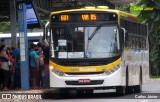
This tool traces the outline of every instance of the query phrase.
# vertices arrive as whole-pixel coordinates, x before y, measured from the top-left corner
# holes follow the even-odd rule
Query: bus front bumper
[[[122,86],[122,72],[120,67],[117,71],[109,75],[99,74],[83,75],[73,75],[63,76],[59,76],[50,71],[50,87],[57,88],[86,88],[84,87],[91,88],[104,88],[118,86]]]

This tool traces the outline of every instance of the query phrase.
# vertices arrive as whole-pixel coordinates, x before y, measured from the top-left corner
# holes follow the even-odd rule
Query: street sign
[[[28,57],[28,42],[27,33],[27,29],[26,14],[26,7],[25,3],[19,3],[18,6],[18,22],[19,32],[20,48],[20,59],[21,63],[20,61],[21,79],[21,88],[25,90],[28,90],[29,88],[29,72]]]

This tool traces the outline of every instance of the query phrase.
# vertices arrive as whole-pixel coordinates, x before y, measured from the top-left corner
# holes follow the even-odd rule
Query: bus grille
[[[64,62],[66,61],[62,61],[58,64],[65,66],[92,66],[105,65],[107,64],[107,61],[89,61],[91,62],[83,61],[71,61],[73,62],[68,61]]]

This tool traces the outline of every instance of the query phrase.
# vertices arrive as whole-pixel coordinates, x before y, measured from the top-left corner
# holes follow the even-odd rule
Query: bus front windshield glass
[[[57,58],[64,58],[68,59],[73,58],[107,58],[114,57],[119,55],[119,53],[118,53],[120,48],[119,47],[119,35],[117,30],[118,30],[116,25],[107,26],[103,25],[104,26],[89,26],[85,27],[81,26],[74,27],[70,26],[71,27],[56,27],[52,30],[53,32],[53,36],[54,46],[54,57]]]

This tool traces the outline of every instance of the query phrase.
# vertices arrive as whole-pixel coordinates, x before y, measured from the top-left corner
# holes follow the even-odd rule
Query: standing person
[[[3,71],[1,67],[2,63],[1,56],[0,54],[0,89],[4,88],[3,87],[3,75],[2,71]],[[0,53],[2,49],[1,48],[0,46]]]
[[[0,54],[1,58],[0,56],[2,62],[1,67],[3,75],[3,90],[8,90],[9,74],[9,66],[8,65],[9,57],[6,52],[7,49],[6,49],[5,45],[2,45],[0,48]]]
[[[30,60],[29,58],[30,62],[30,74],[31,80],[31,84],[33,88],[37,88],[36,82],[37,80],[38,75],[37,77],[38,73],[39,66],[38,63],[38,56],[35,50],[36,46],[33,44],[31,44],[30,48],[31,46],[30,54],[29,52]]]
[[[13,65],[14,61],[13,56],[13,52],[10,48],[9,52],[10,64],[9,63],[10,73],[10,77],[9,82],[10,84],[9,85],[10,89],[13,89],[15,84],[14,82],[14,78],[15,70],[14,72],[15,69]]]
[[[41,43],[37,43],[36,51],[38,55],[42,55],[43,54],[42,45]]]
[[[49,88],[49,47],[48,43],[44,43],[43,54],[44,52],[44,86],[45,88]]]
[[[38,43],[36,49],[36,51],[38,55],[39,66],[38,73],[38,77],[37,84],[40,88],[42,86],[43,82],[42,78],[42,74],[44,66],[44,61],[43,57],[44,59],[43,55],[42,44],[40,43]]]
[[[11,82],[12,72],[12,55],[9,54],[11,54],[11,50],[10,47],[7,47],[6,50],[6,54],[7,54],[9,58],[8,62],[9,70],[9,78],[8,81],[9,79],[7,86],[8,84],[8,88],[11,88],[12,84]]]
[[[5,43],[5,39],[2,39],[1,41],[1,45],[7,45]]]
[[[12,49],[13,51],[13,57],[14,61],[15,73],[14,80],[16,89],[17,89],[21,88],[21,84],[20,73],[20,51],[19,46],[18,48],[14,48]]]

